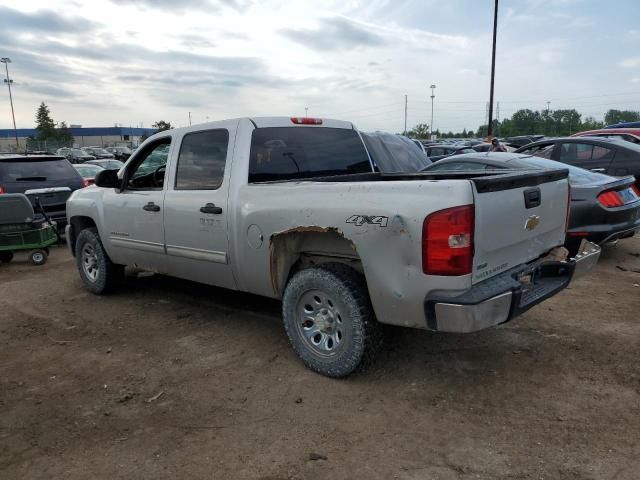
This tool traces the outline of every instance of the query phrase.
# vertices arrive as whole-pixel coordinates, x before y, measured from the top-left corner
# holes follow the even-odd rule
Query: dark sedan
[[[571,208],[566,243],[571,253],[575,253],[583,237],[598,244],[632,236],[640,227],[640,190],[635,186],[633,177],[617,178],[535,156],[512,153],[489,153],[481,154],[475,153],[442,160],[425,168],[425,171],[444,171],[483,170],[568,168],[571,187]]]
[[[568,137],[540,141],[530,144],[515,151],[515,153],[528,154],[557,161],[612,176],[620,176],[633,175],[640,180],[640,146],[623,140],[594,137]],[[636,180],[636,185],[640,187],[640,183]]]
[[[442,159],[449,156],[463,154],[468,153],[472,153],[475,151],[470,147],[466,146],[450,145],[434,145],[426,147],[426,152],[430,160],[434,162]]]

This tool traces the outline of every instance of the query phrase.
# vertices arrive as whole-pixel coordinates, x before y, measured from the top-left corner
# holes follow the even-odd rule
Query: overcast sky
[[[409,126],[430,120],[429,84],[437,84],[434,128],[444,130],[475,129],[485,119],[489,85],[493,0],[93,0],[89,1],[39,0],[0,0],[0,57],[9,56],[18,127],[33,127],[36,107],[43,100],[50,106],[54,120],[86,126],[149,125],[162,118],[178,126],[187,124],[190,110],[194,123],[240,116],[277,115],[303,115],[306,106],[310,115],[353,120],[361,129],[403,130],[405,93],[409,99]],[[501,118],[523,107],[544,109],[551,100],[551,109],[572,107],[600,119],[608,108],[640,109],[640,0],[502,0],[499,18],[496,93]],[[0,128],[12,127],[7,91],[0,89]]]

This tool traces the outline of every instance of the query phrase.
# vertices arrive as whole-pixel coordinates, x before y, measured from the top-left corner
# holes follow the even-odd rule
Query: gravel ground
[[[640,272],[640,239],[630,239],[605,250],[596,271],[510,324],[475,334],[450,335],[403,329],[389,329],[386,351],[369,372],[341,380],[326,379],[303,368],[286,341],[277,302],[159,276],[128,277],[124,290],[110,297],[96,297],[83,290],[72,258],[63,247],[54,250],[46,266],[34,267],[21,255],[0,270],[0,479],[174,478],[206,479],[638,479],[640,475]]]

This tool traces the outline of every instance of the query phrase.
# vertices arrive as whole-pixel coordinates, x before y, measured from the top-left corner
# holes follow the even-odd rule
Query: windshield
[[[107,155],[111,154],[106,150],[102,148],[92,148],[91,151],[96,154]]]
[[[431,163],[413,142],[396,135],[380,132],[374,132],[372,133],[362,133],[362,137],[373,160],[380,170],[384,173],[402,172],[407,173],[420,171]]]
[[[522,156],[508,160],[507,164],[518,166],[525,168],[531,167],[536,168],[563,169],[569,170],[569,180],[572,185],[587,185],[596,183],[600,183],[604,180],[610,180],[609,176],[584,169],[571,165],[535,156]]]
[[[43,181],[62,180],[72,178],[77,178],[77,174],[71,164],[66,160],[27,161],[22,161],[15,162],[6,162],[0,161],[0,182],[39,181]]]
[[[91,155],[83,150],[79,149],[72,149],[68,152],[72,155],[78,157],[82,157],[91,156]]]

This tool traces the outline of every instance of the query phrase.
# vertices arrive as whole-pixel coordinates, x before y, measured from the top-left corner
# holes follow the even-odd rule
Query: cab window
[[[218,129],[186,134],[183,139],[178,158],[175,185],[175,190],[210,190],[219,188],[223,180],[229,140],[229,132],[225,129]]]
[[[136,160],[127,173],[127,187],[131,189],[163,189],[167,161],[171,142],[171,137],[165,137],[144,147],[144,149],[136,156]]]

